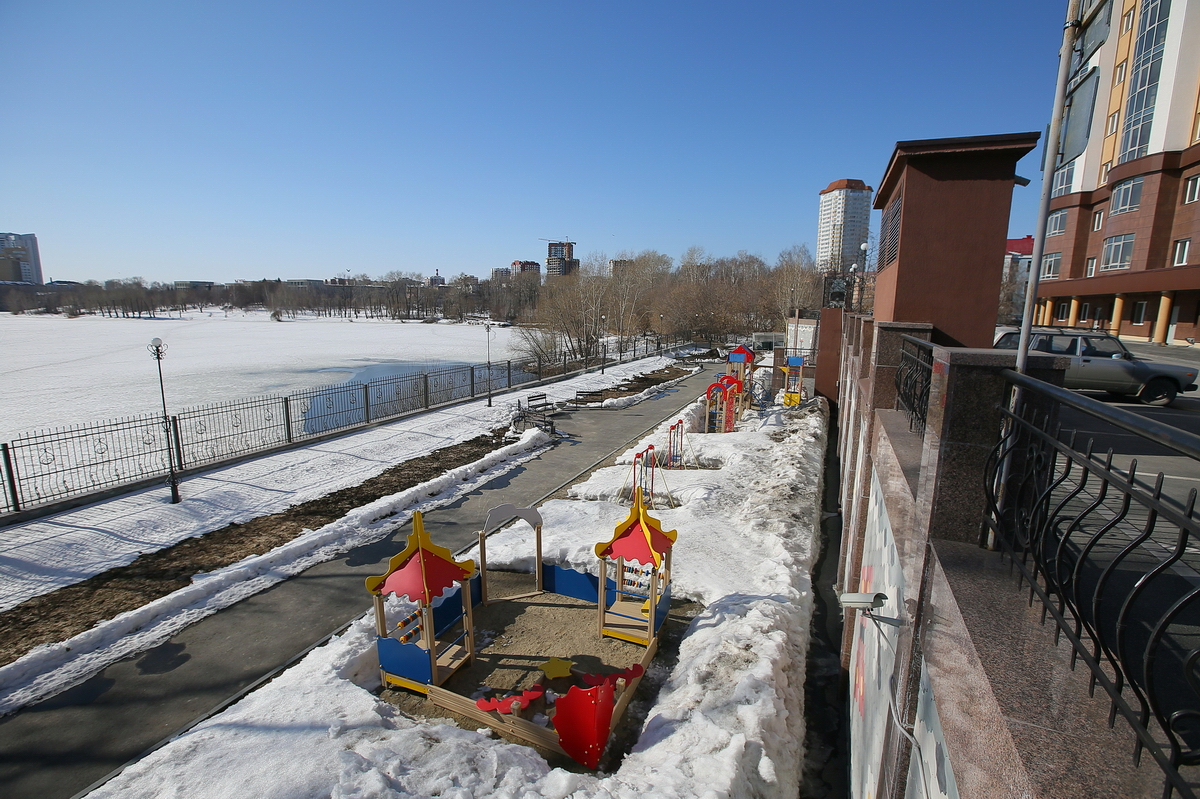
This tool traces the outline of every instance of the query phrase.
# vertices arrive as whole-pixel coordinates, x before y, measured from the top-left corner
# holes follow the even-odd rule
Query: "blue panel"
[[[471,603],[472,607],[478,606],[482,601],[482,595],[481,578],[478,573],[469,581],[471,593]]]
[[[440,604],[433,607],[433,615],[435,634],[439,636],[464,616],[460,589],[457,587],[445,593]]]
[[[796,367],[803,366],[804,362],[804,356],[788,356],[786,360],[787,360],[787,366],[792,367]]]
[[[551,592],[589,602],[596,602],[598,594],[598,577],[551,564],[543,564],[543,577],[545,589]]]
[[[377,638],[377,650],[382,671],[414,681],[428,684],[432,682],[432,676],[429,652],[416,644],[401,642],[393,638]]]
[[[746,355],[742,353],[730,353],[728,357],[728,362],[733,363],[745,363],[747,359]]]
[[[657,634],[667,616],[670,608],[671,594],[670,584],[668,584],[665,589],[656,608],[654,629]]]

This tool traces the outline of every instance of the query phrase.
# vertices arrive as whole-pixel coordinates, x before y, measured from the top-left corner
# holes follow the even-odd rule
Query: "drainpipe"
[[[1044,250],[1046,226],[1049,209],[1054,173],[1058,167],[1059,145],[1066,94],[1074,45],[1080,26],[1079,12],[1080,0],[1069,0],[1067,15],[1064,26],[1054,103],[1049,128],[1044,146],[1046,154],[1044,161],[1041,199],[1035,228],[1034,245],[1026,293],[1017,357],[1017,372],[1026,374],[1028,352],[1034,309],[1036,305],[1041,263]]]

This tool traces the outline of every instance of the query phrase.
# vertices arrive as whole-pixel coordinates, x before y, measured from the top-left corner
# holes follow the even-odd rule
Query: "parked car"
[[[1100,330],[1050,327],[1035,327],[1032,332],[1030,351],[1068,356],[1072,359],[1063,381],[1066,388],[1088,390],[1103,390],[1115,395],[1134,395],[1143,403],[1156,406],[1170,406],[1179,392],[1196,391],[1197,368],[1155,362],[1134,356],[1118,338]],[[1005,328],[997,328],[996,348],[1016,350],[1019,344],[1020,330]]]

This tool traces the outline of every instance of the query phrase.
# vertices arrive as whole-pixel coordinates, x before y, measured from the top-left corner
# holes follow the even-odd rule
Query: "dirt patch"
[[[645,651],[643,646],[598,635],[596,604],[552,593],[484,605],[473,609],[477,651],[476,662],[458,672],[442,686],[462,696],[498,698],[518,693],[540,683],[557,695],[564,695],[572,684],[584,686],[571,677],[546,679],[538,667],[551,657],[573,660],[577,671],[600,675],[619,671],[641,661]],[[658,651],[636,691],[625,714],[615,727],[600,770],[614,770],[636,741],[648,711],[677,660],[679,643],[692,617],[701,610],[698,604],[675,600],[661,630]],[[439,707],[418,693],[390,688],[382,691],[380,697],[413,718],[448,720],[465,729],[480,729],[482,722]],[[488,570],[489,596],[503,596],[533,590],[533,575]],[[588,769],[560,754],[533,745],[551,766],[584,773]],[[547,713],[546,700],[537,698],[523,715],[530,720]],[[497,730],[496,736],[530,747],[529,742]]]
[[[194,575],[220,569],[250,556],[263,554],[296,538],[306,529],[317,529],[346,515],[350,510],[432,479],[454,468],[473,463],[504,444],[504,431],[497,431],[406,461],[365,482],[295,506],[287,510],[226,527],[141,556],[127,566],[115,568],[75,584],[28,600],[0,614],[0,666],[11,663],[38,645],[65,640],[96,625],[189,585]],[[611,389],[613,397],[638,394],[653,385],[687,375],[687,370],[670,367],[630,380],[628,384]]]

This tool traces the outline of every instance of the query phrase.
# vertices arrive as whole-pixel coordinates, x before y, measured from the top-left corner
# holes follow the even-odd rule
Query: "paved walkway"
[[[74,796],[162,741],[206,716],[370,608],[363,581],[403,547],[410,528],[406,524],[379,542],[359,547],[198,622],[160,646],[117,663],[76,687],[0,721],[0,793],[7,799],[55,799]],[[446,507],[432,512],[424,524],[435,541],[455,551],[473,542],[489,508],[499,504],[532,505],[635,440],[701,395],[713,378],[712,368],[687,378],[667,394],[624,410],[580,410],[555,417],[558,430],[570,436],[543,454]]]

